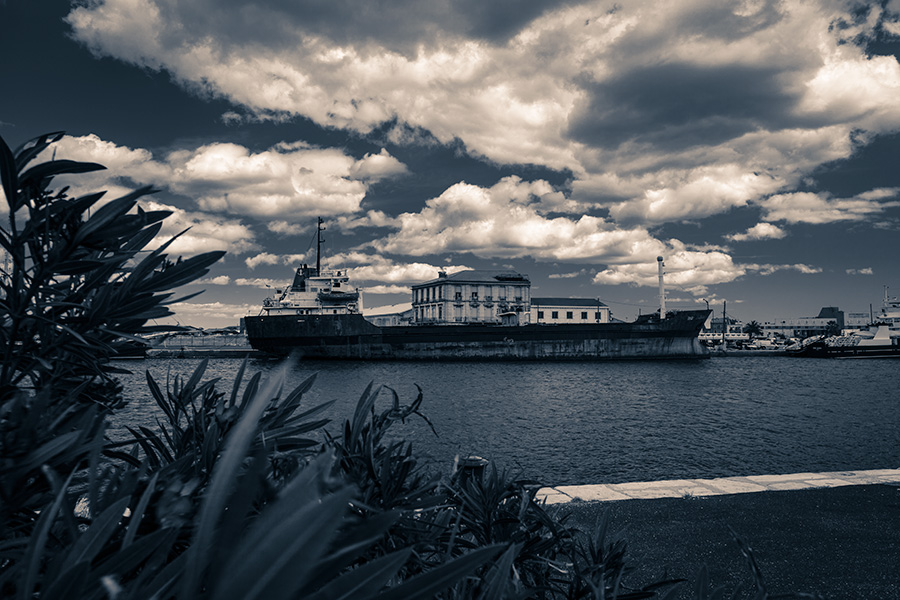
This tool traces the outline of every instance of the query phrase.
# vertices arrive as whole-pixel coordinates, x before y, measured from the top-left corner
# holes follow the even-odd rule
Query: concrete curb
[[[609,484],[561,486],[543,488],[537,492],[537,500],[546,500],[547,504],[557,504],[575,501],[616,501],[621,500],[695,497],[773,491],[796,490],[857,485],[886,484],[900,484],[900,469],[877,470],[747,476],[710,479],[686,479]]]

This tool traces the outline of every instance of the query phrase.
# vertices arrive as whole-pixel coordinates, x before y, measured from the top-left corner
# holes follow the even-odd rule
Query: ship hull
[[[245,325],[249,342],[255,349],[278,355],[292,354],[311,359],[384,360],[616,360],[707,358],[708,350],[698,341],[698,334],[709,313],[702,310],[675,313],[662,322],[646,317],[631,323],[505,326],[484,324],[377,327],[358,314],[301,316],[288,315],[245,317]]]

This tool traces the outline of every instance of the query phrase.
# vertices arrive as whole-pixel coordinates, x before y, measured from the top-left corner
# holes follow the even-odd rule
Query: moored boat
[[[801,343],[786,349],[786,353],[791,356],[818,358],[864,358],[887,357],[900,357],[900,335],[896,335],[887,325],[880,325],[869,335],[856,333],[848,335],[809,338]]]
[[[791,356],[818,358],[869,358],[900,357],[900,299],[889,297],[885,286],[883,305],[875,321],[868,329],[837,336],[817,336],[803,341],[786,349],[786,353]]]

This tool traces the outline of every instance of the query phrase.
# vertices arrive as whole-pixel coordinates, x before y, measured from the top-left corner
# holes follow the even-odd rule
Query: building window
[[[472,292],[471,293],[471,299],[473,300],[477,300],[478,298],[478,292],[476,291]]]
[[[566,316],[567,319],[572,319],[573,317],[573,312],[571,311],[567,311]]]
[[[552,311],[551,314],[551,319],[557,319],[559,318],[559,314],[558,311]]]
[[[599,312],[595,312],[595,320],[598,320],[598,322],[601,318],[601,313]]]
[[[588,313],[587,311],[583,311],[581,314],[581,319],[583,320],[587,320],[588,318]]]
[[[537,313],[537,317],[540,321],[540,319],[544,319],[544,311],[538,311]]]

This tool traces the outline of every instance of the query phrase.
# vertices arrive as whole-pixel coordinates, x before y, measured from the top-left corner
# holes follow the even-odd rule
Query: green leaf
[[[90,563],[104,547],[122,519],[130,499],[126,497],[121,499],[102,512],[79,538],[72,547],[67,558],[68,565],[73,566],[84,561]]]
[[[40,594],[41,600],[69,600],[73,598],[79,598],[83,597],[83,592],[89,571],[90,566],[88,562],[84,561],[73,566],[67,570],[54,580],[50,586]]]
[[[259,419],[269,404],[269,394],[282,385],[284,374],[283,370],[278,376],[273,377],[261,391],[246,405],[241,418],[231,431],[226,441],[224,451],[214,467],[211,480],[205,492],[197,521],[192,545],[187,552],[187,564],[180,595],[185,600],[195,598],[197,588],[205,570],[204,557],[209,555],[214,540],[217,526],[234,486],[248,449],[257,435]]]
[[[25,165],[39,154],[51,144],[60,141],[65,135],[65,131],[58,131],[49,133],[30,139],[18,147],[14,152],[16,156],[16,166],[17,172],[21,171]]]
[[[2,136],[0,136],[0,182],[2,182],[2,188],[5,195],[10,212],[14,212],[18,208],[17,201],[18,179],[14,156]]]
[[[298,507],[290,495],[281,499],[262,514],[243,544],[236,550],[213,597],[223,599],[230,598],[243,600],[293,598],[305,586],[319,559],[336,533],[342,514],[346,512],[352,489],[345,489]],[[283,503],[288,510],[277,510]],[[304,495],[307,490],[298,490]]]
[[[116,219],[121,217],[127,213],[135,204],[140,197],[153,192],[152,186],[146,186],[111,201],[103,206],[94,213],[89,220],[82,225],[78,230],[73,241],[75,243],[81,243],[87,238],[95,234],[100,232]]]
[[[501,600],[506,597],[506,591],[509,585],[509,574],[513,564],[514,560],[520,549],[520,545],[513,543],[504,553],[484,579],[486,587],[479,600]]]
[[[21,578],[22,584],[19,590],[19,600],[30,600],[36,584],[39,569],[42,563],[42,557],[51,527],[55,521],[66,495],[75,472],[73,471],[67,478],[63,484],[59,485],[52,505],[42,511],[30,539],[23,561],[26,570],[25,575]],[[50,469],[44,466],[43,470],[46,477],[52,482],[58,482]]]
[[[317,570],[316,577],[323,581],[330,581],[342,571],[358,560],[374,543],[381,539],[400,518],[400,511],[387,511],[372,515],[339,536],[333,544],[334,549],[333,553],[323,559]]]
[[[214,251],[195,256],[176,264],[160,273],[155,273],[145,285],[144,290],[151,291],[166,290],[178,287],[196,279],[208,272],[208,267],[227,254],[223,251]]]
[[[323,587],[317,592],[309,596],[307,600],[361,600],[365,598],[372,598],[400,569],[412,553],[412,549],[408,548],[391,553],[369,562],[338,578]]]
[[[455,584],[458,580],[474,574],[477,569],[498,555],[503,548],[503,544],[495,544],[474,550],[424,573],[411,578],[396,586],[376,596],[377,600],[426,600],[430,599],[439,592]]]
[[[29,471],[35,469],[48,462],[53,458],[76,444],[81,436],[82,432],[78,431],[73,431],[54,438],[27,455],[25,462],[17,466],[17,470]]]
[[[122,576],[139,566],[158,550],[163,548],[167,554],[177,538],[178,530],[172,527],[157,530],[141,537],[126,548],[114,553],[94,569],[91,579],[95,580],[105,575],[113,575]]]
[[[38,184],[47,178],[62,174],[71,174],[91,172],[101,170],[106,170],[105,166],[95,163],[82,162],[64,159],[47,161],[29,169],[20,175],[19,180],[19,186],[24,187],[29,185]]]

